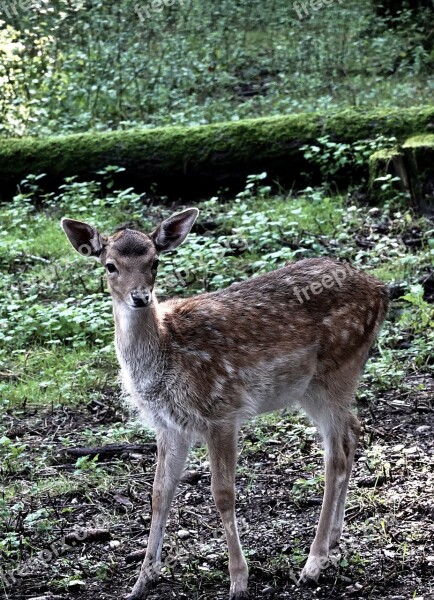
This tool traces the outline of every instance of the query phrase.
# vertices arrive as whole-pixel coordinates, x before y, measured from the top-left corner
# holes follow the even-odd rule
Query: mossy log
[[[434,134],[412,136],[404,141],[401,145],[389,150],[379,150],[372,155],[369,160],[371,196],[374,196],[388,175],[396,176],[399,181],[399,186],[402,191],[410,194],[414,207],[423,212],[432,214],[434,210]]]
[[[336,141],[351,142],[380,135],[395,136],[401,140],[412,134],[429,132],[434,126],[434,106],[419,108],[365,111],[348,110],[330,115],[311,113],[256,119],[194,127],[172,127],[70,135],[45,138],[0,139],[0,189],[3,200],[10,197],[21,180],[29,173],[36,174],[45,173],[44,186],[52,190],[67,176],[77,175],[81,180],[98,179],[96,172],[108,165],[122,166],[127,170],[116,178],[116,185],[134,186],[137,191],[145,191],[153,184],[157,184],[159,193],[177,197],[198,197],[222,188],[241,189],[247,175],[267,170],[271,179],[287,187],[297,184],[315,183],[319,181],[319,170],[304,159],[301,146],[315,141],[319,137],[325,135]]]

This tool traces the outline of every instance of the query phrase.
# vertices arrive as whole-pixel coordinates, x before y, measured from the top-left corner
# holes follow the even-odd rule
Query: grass
[[[13,358],[9,363],[6,359],[4,364],[6,368],[3,374],[3,380],[0,384],[0,392],[10,405],[42,405],[53,407],[68,403],[78,404],[88,402],[99,395],[109,384],[114,385],[116,369],[111,346],[102,349],[97,353],[89,347],[79,348],[66,348],[57,344],[50,347],[36,346],[26,350],[16,351]]]

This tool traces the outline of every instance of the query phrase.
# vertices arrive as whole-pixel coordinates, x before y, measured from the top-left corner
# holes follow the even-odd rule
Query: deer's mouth
[[[149,308],[151,301],[146,301],[142,300],[140,303],[136,303],[132,304],[127,302],[127,306],[133,311],[142,311],[145,309]]]

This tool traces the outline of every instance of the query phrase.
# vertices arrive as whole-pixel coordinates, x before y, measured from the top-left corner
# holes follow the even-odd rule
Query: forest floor
[[[391,393],[378,396],[374,404],[359,403],[359,413],[363,423],[363,436],[357,452],[347,505],[346,525],[338,554],[315,588],[300,587],[294,582],[305,559],[319,514],[323,480],[322,449],[315,429],[291,414],[259,418],[243,427],[237,482],[237,511],[243,545],[250,567],[249,590],[252,598],[267,597],[299,599],[318,598],[345,598],[403,600],[418,597],[428,600],[434,597],[434,447],[433,378],[424,377],[424,390],[408,398],[407,394]],[[49,446],[51,458],[38,478],[58,477],[70,479],[64,492],[42,494],[37,501],[22,487],[13,500],[22,504],[13,528],[20,536],[28,535],[26,517],[40,510],[47,511],[44,527],[34,534],[33,550],[44,551],[43,562],[31,564],[27,559],[19,566],[24,575],[3,591],[5,599],[18,600],[45,596],[57,598],[106,599],[122,597],[134,583],[149,527],[151,488],[156,455],[151,443],[145,453],[125,453],[123,457],[101,460],[93,472],[96,486],[82,490],[80,473],[75,470],[75,460],[65,456],[66,439],[68,447],[88,445],[89,433],[126,424],[128,418],[111,390],[101,397],[101,403],[51,411],[23,408],[2,417],[10,439],[25,439],[34,456],[44,454]],[[226,598],[228,583],[226,547],[220,522],[210,494],[210,472],[203,447],[193,450],[184,480],[179,486],[169,519],[165,545],[165,562],[168,566],[151,599],[190,598]],[[150,438],[137,435],[134,443],[150,443]],[[66,537],[78,531],[77,539]]]
[[[290,413],[267,415],[246,423],[242,429],[237,476],[237,512],[242,542],[250,570],[249,590],[252,598],[330,599],[345,598],[399,600],[434,599],[434,370],[434,307],[432,219],[417,214],[400,199],[374,208],[347,197],[327,195],[326,190],[308,190],[296,197],[269,198],[267,188],[249,188],[233,202],[204,201],[198,228],[176,255],[161,262],[159,278],[162,295],[189,294],[215,289],[302,256],[336,256],[382,277],[389,284],[392,301],[389,316],[363,375],[357,398],[363,433],[356,456],[347,503],[347,517],[340,548],[314,588],[296,584],[318,522],[323,486],[323,451],[317,430],[302,416]],[[151,513],[150,496],[156,457],[153,433],[132,421],[121,403],[112,343],[113,324],[98,265],[84,260],[70,249],[58,225],[59,216],[77,214],[107,231],[127,220],[149,230],[168,210],[147,206],[131,192],[115,192],[102,200],[95,185],[70,182],[56,199],[21,196],[0,209],[3,226],[0,236],[1,293],[4,302],[0,308],[0,597],[10,600],[38,598],[91,600],[121,598],[132,588],[146,544]],[[229,587],[226,545],[210,492],[210,470],[205,447],[197,446],[192,451],[169,517],[161,581],[149,598],[226,599]],[[124,452],[78,457],[71,452],[78,447],[99,448],[108,444],[120,444]]]

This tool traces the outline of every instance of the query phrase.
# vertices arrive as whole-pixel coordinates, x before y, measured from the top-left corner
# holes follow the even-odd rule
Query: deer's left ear
[[[104,244],[104,236],[101,236],[96,228],[83,222],[77,221],[72,219],[64,218],[61,221],[61,225],[65,233],[75,250],[84,256],[100,257]]]
[[[199,212],[197,208],[190,208],[171,216],[166,220],[162,222],[159,226],[150,236],[154,241],[157,251],[161,253],[167,252],[175,249],[185,240],[195,222]]]

